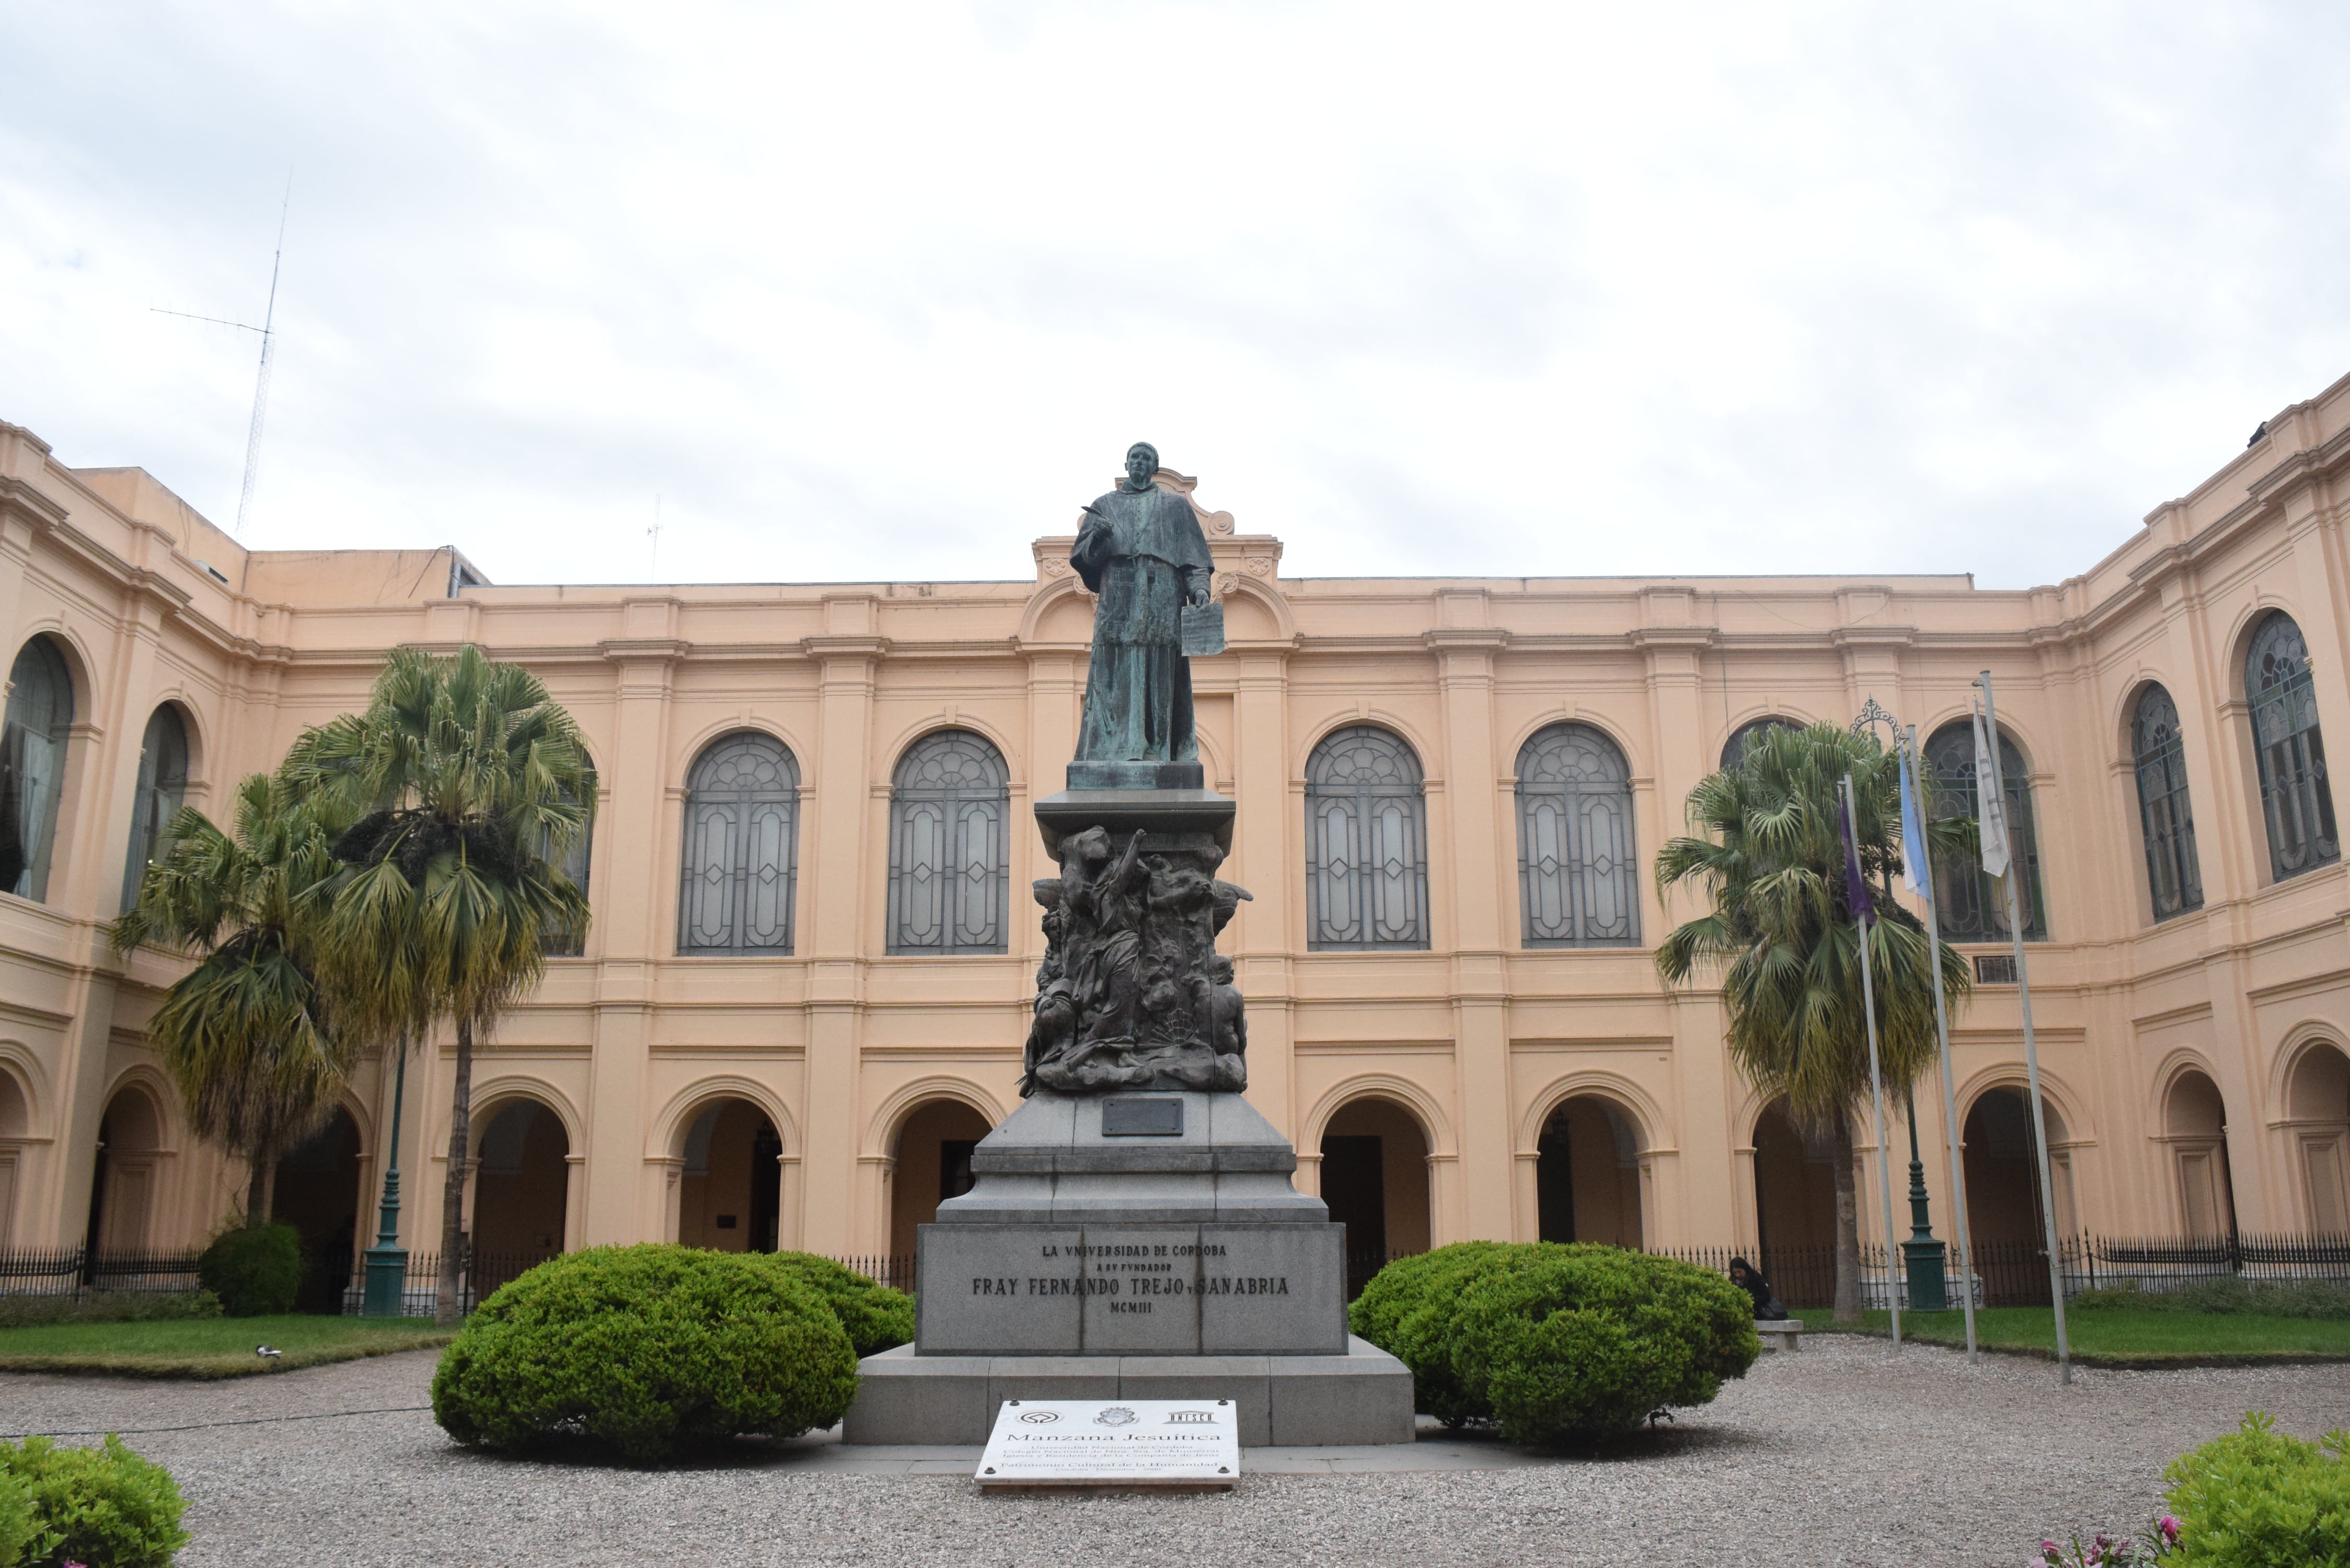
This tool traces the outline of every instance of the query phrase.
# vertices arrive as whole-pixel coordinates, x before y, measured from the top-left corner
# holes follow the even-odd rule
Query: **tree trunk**
[[[1855,1152],[1848,1113],[1839,1108],[1829,1127],[1834,1163],[1835,1212],[1836,1216],[1835,1320],[1840,1323],[1857,1322],[1861,1317],[1860,1256]]]
[[[444,1188],[442,1236],[435,1316],[437,1325],[452,1328],[461,1321],[460,1285],[464,1262],[464,1229],[463,1210],[466,1180],[469,1140],[470,1085],[473,1043],[472,1021],[461,1017],[457,1024],[457,1044],[448,1163]]]
[[[274,1218],[276,1148],[277,1145],[274,1142],[263,1151],[264,1166],[264,1179],[262,1196],[262,1223],[265,1225]]]
[[[271,1179],[274,1173],[273,1150],[265,1144],[250,1153],[250,1171],[245,1207],[244,1226],[249,1229],[260,1228],[265,1223],[272,1195]]]

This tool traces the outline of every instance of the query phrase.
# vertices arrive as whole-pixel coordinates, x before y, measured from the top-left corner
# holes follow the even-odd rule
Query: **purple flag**
[[[1840,819],[1845,854],[1845,877],[1848,910],[1856,920],[1865,924],[1875,918],[1873,901],[1857,857],[1855,826],[1851,815],[1852,801],[1848,778],[1846,797]]]

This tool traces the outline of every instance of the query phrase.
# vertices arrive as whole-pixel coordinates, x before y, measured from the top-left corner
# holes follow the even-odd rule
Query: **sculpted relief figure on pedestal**
[[[1221,805],[1229,823],[1230,804],[1194,788],[1055,797],[1070,802],[1113,801],[1141,829],[1115,833],[1098,825],[1047,836],[1062,873],[1034,885],[1047,940],[1024,1056],[1024,1096],[1041,1088],[1070,1093],[1145,1088],[1238,1091],[1245,1086],[1245,1024],[1230,961],[1216,955],[1215,940],[1248,891],[1214,875],[1225,854],[1217,838],[1136,798]],[[1070,560],[1097,600],[1077,763],[1172,763],[1197,758],[1189,664],[1184,649],[1184,611],[1206,607],[1212,569],[1205,537],[1188,498],[1157,487],[1158,452],[1139,442],[1127,453],[1128,480],[1090,505]]]

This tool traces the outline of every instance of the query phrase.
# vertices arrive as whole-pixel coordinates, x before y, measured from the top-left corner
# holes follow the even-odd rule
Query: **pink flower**
[[[2159,1527],[2168,1543],[2176,1544],[2180,1532],[2179,1521],[2174,1516],[2164,1515],[2159,1522]]]

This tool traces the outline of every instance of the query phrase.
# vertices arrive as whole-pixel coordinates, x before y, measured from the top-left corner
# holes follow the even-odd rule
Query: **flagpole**
[[[2024,934],[2017,883],[2023,872],[2012,851],[2002,881],[2015,961],[2037,1165],[2043,1201],[2045,1240],[2048,1251],[2055,1346],[2061,1383],[2071,1381],[2062,1258],[2059,1247],[2055,1200],[2026,964]],[[1977,780],[1979,788],[1986,759],[1991,782],[1991,797],[2004,820],[2005,800],[1991,672],[1985,669],[1974,683],[1981,690],[1988,758],[1978,758]]]
[[[1872,968],[1868,950],[1868,923],[1861,908],[1853,909],[1859,945],[1864,989],[1864,1004],[1871,1076],[1875,1127],[1887,1247],[1887,1297],[1893,1347],[1898,1353],[1901,1344],[1899,1254],[1891,1193],[1888,1136],[1885,1110],[1877,1029],[1874,1010]],[[1847,771],[1843,782],[1846,819],[1846,844],[1852,876],[1858,877],[1857,847],[1859,837],[1852,777]]]
[[[1960,1283],[1970,1364],[1979,1362],[1973,1282],[1974,1271],[1945,997],[1939,958],[1939,916],[1931,869],[1930,852],[1923,839],[1926,815],[1922,791],[1922,755],[1918,753],[1915,725],[1907,732],[1904,762],[1911,795],[1905,807],[1916,814],[1919,839],[1913,884],[1923,894],[1929,938],[1929,956],[1932,975],[1949,1168],[1960,1264]]]

